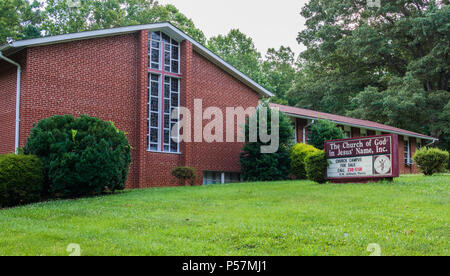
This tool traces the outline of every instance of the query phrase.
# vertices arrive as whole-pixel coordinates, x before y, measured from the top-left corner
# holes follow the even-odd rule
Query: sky
[[[297,34],[304,28],[305,19],[300,15],[301,8],[306,4],[307,0],[280,0],[276,1],[270,0],[158,0],[162,4],[172,4],[178,8],[182,13],[193,20],[197,28],[201,29],[208,38],[221,34],[225,35],[232,29],[237,28],[244,33],[252,38],[256,47],[264,56],[268,48],[274,48],[278,49],[281,46],[290,46],[293,51],[297,54],[306,49],[296,41]]]

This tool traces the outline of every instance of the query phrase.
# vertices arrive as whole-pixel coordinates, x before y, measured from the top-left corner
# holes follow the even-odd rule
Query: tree
[[[148,24],[158,22],[169,22],[188,34],[198,41],[204,43],[206,39],[202,31],[195,27],[194,23],[183,14],[174,5],[160,5],[157,1],[151,0],[86,0],[80,1],[80,6],[76,7],[68,7],[68,0],[46,0],[43,15],[42,29],[45,35],[55,35],[85,31],[141,24]]]
[[[288,116],[280,112],[279,115],[279,140],[280,144],[277,152],[269,154],[262,153],[261,147],[266,145],[269,143],[263,143],[258,135],[257,142],[250,142],[250,122],[248,119],[245,129],[246,143],[240,156],[240,160],[243,178],[248,181],[269,181],[289,179],[290,171],[290,161],[289,150],[288,148],[293,136],[293,127],[291,121]],[[261,119],[259,115],[259,110],[262,108],[267,108],[268,112],[267,113],[268,133],[272,132],[271,117],[274,113],[268,106],[268,104],[264,104],[258,108],[256,113],[254,115],[258,126]]]
[[[287,47],[281,46],[279,50],[276,50],[272,48],[268,49],[265,59],[262,63],[262,69],[266,77],[268,83],[274,88],[275,97],[270,101],[280,103],[287,103],[286,98],[286,94],[288,90],[292,87],[295,76],[296,71],[295,66],[295,55],[291,48]]]
[[[298,106],[328,112],[358,117],[426,133],[445,140],[444,130],[449,123],[441,115],[449,99],[449,92],[450,10],[448,1],[424,0],[403,0],[383,2],[380,8],[372,8],[367,5],[367,1],[341,0],[311,0],[302,10],[301,14],[306,18],[306,29],[299,33],[297,40],[308,48],[301,54],[302,72],[297,75],[294,87],[288,93],[289,102]]]
[[[0,44],[6,43],[8,39],[17,40],[31,38],[40,36],[38,23],[40,22],[40,11],[37,9],[40,7],[40,3],[36,1],[30,2],[26,0],[2,0],[0,3]]]
[[[257,50],[252,39],[244,34],[238,29],[233,29],[226,35],[219,35],[209,39],[207,45],[209,49],[242,72],[252,78],[255,77],[256,72],[260,71],[261,55]]]
[[[311,125],[311,130],[307,133],[310,138],[310,144],[314,146],[315,148],[323,150],[325,141],[329,140],[344,139],[344,134],[341,128],[337,127],[337,125],[329,121],[325,120],[320,120]]]

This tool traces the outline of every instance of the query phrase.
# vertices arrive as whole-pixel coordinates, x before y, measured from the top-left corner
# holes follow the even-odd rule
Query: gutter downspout
[[[315,123],[315,120],[312,120],[311,123],[310,123],[303,127],[303,144],[306,144],[306,129]]]
[[[435,139],[430,143],[428,144],[424,147],[428,147],[434,144],[438,141],[439,141],[439,139]]]
[[[16,62],[4,56],[2,52],[0,52],[0,59],[2,59],[16,66],[17,68],[17,76],[16,97],[16,106],[15,133],[15,153],[18,154],[19,145],[20,125],[20,105],[21,85],[21,65]]]

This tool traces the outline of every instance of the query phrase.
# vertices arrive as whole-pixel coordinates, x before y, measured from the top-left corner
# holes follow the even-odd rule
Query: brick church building
[[[202,99],[204,109],[210,106],[218,107],[224,111],[228,107],[256,107],[261,99],[271,97],[271,93],[169,23],[156,23],[47,37],[13,42],[0,47],[0,154],[10,153],[24,145],[34,123],[54,115],[72,114],[76,116],[83,114],[113,121],[118,128],[128,133],[128,139],[134,148],[127,188],[140,188],[179,185],[178,181],[169,173],[174,166],[190,166],[196,168],[199,176],[198,185],[205,184],[235,182],[240,180],[239,154],[243,144],[238,142],[230,143],[215,143],[197,142],[176,144],[170,137],[169,131],[177,119],[171,116],[171,109],[181,106],[193,110],[194,99]],[[399,134],[401,173],[414,173],[418,171],[410,160],[417,147],[434,142],[435,138],[376,123],[286,106],[273,105],[292,117],[296,132],[296,142],[306,142],[308,128],[315,119],[324,118],[337,122],[349,137],[386,133]]]

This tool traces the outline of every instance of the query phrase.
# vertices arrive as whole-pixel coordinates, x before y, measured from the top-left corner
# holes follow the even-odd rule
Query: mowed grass
[[[307,181],[235,184],[200,187],[185,187],[126,191],[116,195],[82,199],[42,203],[11,209],[0,210],[0,255],[68,255],[67,246],[73,242],[81,245],[81,255],[361,255],[366,256],[371,254],[366,250],[369,244],[376,243],[380,245],[382,255],[449,255],[450,243],[450,175],[430,176],[404,176],[391,183],[351,184],[330,184],[320,185]]]

